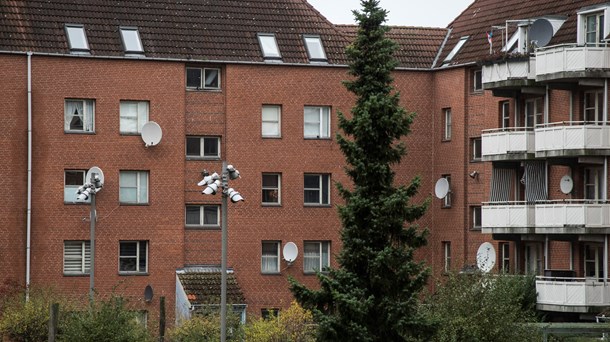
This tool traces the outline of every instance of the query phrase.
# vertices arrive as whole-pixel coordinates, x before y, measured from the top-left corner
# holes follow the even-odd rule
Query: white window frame
[[[149,204],[149,171],[141,171],[121,170],[119,176],[119,202],[122,204]],[[129,184],[125,184],[124,176],[130,175],[135,173],[136,179],[135,178],[136,184],[135,185]],[[129,201],[125,199],[126,194],[124,193],[129,190],[135,191],[136,198],[135,201]]]
[[[63,275],[86,275],[90,273],[91,257],[90,241],[86,240],[85,241],[71,240],[65,240],[63,248]],[[67,261],[80,262],[80,270],[78,271],[67,268]],[[73,251],[76,253],[72,254],[73,253],[67,254],[68,248],[79,249],[79,251]]]
[[[326,62],[327,58],[323,44],[320,35],[303,35],[304,43],[307,51],[309,62]]]
[[[451,270],[451,242],[449,241],[444,241],[442,242],[443,250],[443,271],[446,272],[450,272]]]
[[[263,105],[261,109],[261,133],[263,138],[281,138],[281,109],[282,109],[280,105]]]
[[[267,205],[281,205],[281,173],[262,173],[262,193],[261,200],[262,204]],[[277,177],[277,187],[270,185],[265,185],[265,176]],[[276,193],[277,201],[265,201],[265,193],[270,193],[270,194]],[[272,194],[267,197],[273,197]]]
[[[602,90],[593,90],[591,91],[585,91],[583,94],[583,120],[587,124],[591,123],[596,124],[603,124],[603,117],[604,99]],[[589,95],[593,97],[593,103],[589,103],[590,99]]]
[[[501,262],[501,271],[505,273],[509,273],[510,271],[510,243],[506,242],[500,244]]]
[[[481,206],[472,206],[471,208],[472,230],[481,230],[482,226],[482,210]]]
[[[263,57],[266,60],[279,60],[282,58],[280,50],[274,33],[258,33],[257,36]]]
[[[471,151],[472,155],[471,156],[471,162],[477,162],[481,161],[482,157],[482,139],[481,137],[471,138]]]
[[[501,124],[503,129],[509,128],[510,126],[510,102],[508,101],[502,101],[501,104],[501,120],[502,120]]]
[[[330,115],[331,110],[329,106],[304,106],[304,138],[309,139],[329,139],[330,137],[331,118]],[[308,127],[312,128],[317,126],[317,132],[313,133],[314,129],[310,129],[311,133],[308,133]]]
[[[64,170],[64,203],[75,203],[77,197],[76,192],[78,188],[86,183],[85,177],[86,177],[87,170],[78,170],[73,169],[69,170]],[[82,176],[82,181],[78,184],[67,184],[67,173],[69,172],[80,173]],[[82,202],[90,203],[90,198]]]
[[[313,274],[317,271],[324,272],[326,268],[330,267],[330,241],[305,241],[303,248],[303,259],[304,257],[303,266],[303,272],[306,274]],[[315,247],[318,251],[312,254],[308,249],[308,247]],[[313,264],[313,263],[317,264],[317,267],[308,267],[308,264]]]
[[[132,134],[137,135],[141,134],[142,128],[149,120],[149,110],[150,106],[148,101],[120,100],[120,134]],[[127,122],[135,122],[135,129],[129,128]],[[135,112],[132,111],[134,105],[135,107]]]
[[[441,177],[446,179],[449,185],[449,190],[446,195],[443,199],[442,204],[442,208],[451,208],[452,204],[452,200],[451,181],[451,175],[449,174],[445,174],[441,176]]]
[[[589,279],[602,280],[603,278],[603,246],[600,244],[596,244],[592,243],[590,244],[585,244],[583,247],[583,269],[585,278]],[[587,257],[588,251],[592,252],[592,256]],[[591,271],[591,264],[595,268]]]
[[[326,174],[306,173],[304,176],[304,205],[322,206],[326,206],[330,205],[330,174]],[[305,187],[305,177],[318,177],[318,187],[314,188],[309,188]],[[307,202],[307,197],[306,193],[309,191],[318,191],[318,200],[315,202]],[[326,188],[326,196],[324,196],[324,191]]]
[[[193,204],[187,204],[185,207],[185,226],[190,227],[205,227],[220,228],[220,205],[211,205],[207,204],[203,205]],[[193,208],[198,206],[199,212],[199,222],[196,224],[192,223],[188,223],[187,218],[187,212],[189,207]],[[215,222],[206,222],[206,209],[211,209],[211,208],[215,209],[216,213],[216,218]]]
[[[266,274],[276,274],[280,273],[280,247],[281,241],[261,241],[261,273]],[[274,253],[276,254],[265,254],[265,244],[269,247],[275,246]],[[266,268],[265,265],[269,265],[274,263],[274,269]]]
[[[213,68],[203,67],[205,68],[197,67],[186,67],[186,75],[185,79],[187,83],[186,86],[187,89],[206,90],[217,90],[221,89],[221,68]],[[188,80],[188,70],[194,70],[199,72],[199,81],[197,86],[189,85]],[[208,82],[208,77],[210,77],[212,72],[216,72],[216,82]]]
[[[80,24],[65,24],[65,30],[69,48],[72,54],[89,54],[90,49],[84,25]]]
[[[531,128],[535,128],[536,126],[544,123],[544,97],[537,97],[535,98],[530,98],[525,101],[525,119],[526,127]]]
[[[120,29],[120,34],[124,49],[125,54],[136,54],[140,55],[144,53],[143,45],[140,37],[138,27],[123,27],[123,25]]]
[[[91,99],[77,99],[69,98],[64,100],[64,132],[69,133],[95,133],[95,101]],[[75,117],[79,117],[82,123],[83,127],[82,129],[73,129],[71,124]],[[79,109],[83,111],[80,113],[76,112],[78,115],[73,114]],[[82,107],[77,109],[75,106]]]
[[[583,185],[584,199],[591,201],[598,201],[602,199],[603,181],[603,167],[587,167],[583,169]]]
[[[443,136],[443,140],[446,141],[450,141],[452,137],[452,112],[451,108],[444,108],[443,111],[444,122],[443,123],[444,127]]]
[[[215,160],[220,159],[221,153],[221,138],[216,136],[187,136],[185,145],[186,151],[185,151],[187,159],[211,159]],[[190,139],[194,145],[196,140],[199,140],[199,154],[195,154],[193,153],[189,154],[188,147]],[[217,153],[215,154],[210,154],[206,155],[205,148],[207,146],[211,143],[216,145]]]
[[[464,44],[468,41],[469,37],[470,36],[462,36],[460,39],[444,60],[442,65],[448,65],[459,51],[461,50]]]
[[[483,92],[482,75],[482,70],[480,69],[475,69],[472,74],[473,80],[473,86],[472,91],[475,92]]]
[[[603,27],[600,33],[599,26],[595,29],[598,32],[597,37],[600,37],[599,32],[603,41],[608,36],[608,32],[610,32],[610,23],[608,19],[610,11],[610,7],[606,4],[599,4],[586,7],[578,11],[577,12],[577,44],[581,46],[588,45],[586,41],[587,39],[586,35],[587,31],[587,17],[594,15],[602,15],[604,18],[603,23]],[[597,42],[588,46],[595,46],[606,45],[603,43]]]
[[[136,241],[132,240],[128,240],[124,241],[119,241],[119,256],[118,260],[119,264],[118,266],[119,274],[142,274],[148,273],[149,261],[149,241],[143,240]],[[121,244],[134,243],[136,244],[136,256],[121,256]],[[121,270],[121,261],[127,259],[134,259],[135,258],[136,262],[135,266],[135,270]],[[140,269],[141,253],[141,248],[145,248],[145,262],[144,269]]]

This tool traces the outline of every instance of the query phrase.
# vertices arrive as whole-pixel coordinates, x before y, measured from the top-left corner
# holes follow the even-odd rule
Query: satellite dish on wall
[[[103,172],[99,167],[95,166],[93,167],[92,167],[87,171],[85,179],[85,182],[90,182],[92,174],[95,173],[99,179],[100,184],[103,186],[104,182],[104,176]]]
[[[447,179],[445,178],[441,178],[437,180],[435,187],[435,194],[437,198],[442,199],[446,197],[449,191],[449,183]]]
[[[547,45],[551,40],[554,34],[553,26],[549,20],[541,18],[534,21],[534,23],[530,26],[529,31],[529,41],[533,43],[537,47],[543,47]]]
[[[494,248],[492,244],[488,242],[483,242],[478,249],[476,259],[477,257],[477,266],[482,272],[487,273],[495,266],[496,258],[496,253]]]
[[[572,178],[568,175],[565,175],[561,178],[560,183],[560,189],[562,193],[566,194],[566,195],[571,193],[573,189],[573,182]]]
[[[155,121],[150,121],[143,125],[141,132],[141,137],[144,142],[146,147],[153,146],[157,145],[161,140],[162,136],[162,132],[161,128]]]
[[[295,261],[298,255],[298,248],[295,243],[291,242],[287,242],[289,243],[286,243],[283,249],[283,258],[289,263],[291,263]]]

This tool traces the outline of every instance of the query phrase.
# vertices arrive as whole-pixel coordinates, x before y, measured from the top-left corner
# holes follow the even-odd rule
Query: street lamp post
[[[226,310],[227,302],[227,267],[228,233],[227,224],[228,198],[234,203],[244,200],[242,196],[232,188],[229,188],[228,179],[235,179],[240,177],[239,172],[231,165],[227,165],[227,161],[223,161],[222,172],[220,176],[216,173],[210,175],[205,169],[203,173],[204,179],[197,184],[200,186],[207,186],[202,192],[203,194],[212,195],[216,193],[220,185],[222,189],[221,216],[221,302],[220,306],[221,322],[221,342],[226,342],[226,321],[227,314]]]

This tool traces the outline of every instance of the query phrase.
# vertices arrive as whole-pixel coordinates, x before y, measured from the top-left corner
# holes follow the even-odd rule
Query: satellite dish
[[[571,193],[573,189],[573,182],[572,178],[568,175],[565,175],[561,178],[560,183],[560,188],[562,193],[566,194],[566,195]]]
[[[435,187],[435,194],[437,198],[442,199],[446,197],[449,191],[449,183],[447,179],[445,178],[441,178],[437,180]]]
[[[283,249],[283,256],[285,260],[289,263],[291,263],[295,261],[298,255],[298,248],[295,243],[291,242],[287,242],[289,243],[286,243]]]
[[[153,297],[153,290],[151,286],[149,285],[147,285],[144,292],[144,298],[146,302],[151,302]]]
[[[91,181],[91,177],[94,172],[98,177],[100,181],[100,184],[103,185],[104,183],[104,176],[103,172],[99,167],[95,166],[93,167],[92,167],[87,171],[85,181],[86,183]]]
[[[492,244],[488,242],[483,242],[478,249],[476,259],[477,257],[477,266],[482,272],[487,273],[495,266],[496,258],[496,253],[494,248]]]
[[[161,140],[162,136],[162,132],[161,128],[155,121],[150,121],[143,125],[141,132],[141,137],[144,142],[146,147],[153,146],[157,145]]]
[[[530,26],[529,31],[529,41],[533,43],[537,47],[543,47],[547,45],[551,40],[554,34],[553,26],[549,20],[541,18],[534,21],[534,23]]]

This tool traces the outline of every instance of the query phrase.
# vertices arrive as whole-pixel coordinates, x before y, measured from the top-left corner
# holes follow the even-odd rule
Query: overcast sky
[[[473,2],[472,0],[380,0],[380,6],[390,12],[386,24],[390,25],[405,26],[445,27]],[[351,10],[360,9],[360,0],[306,0],[311,4],[330,21],[335,24],[354,24],[354,19]]]

